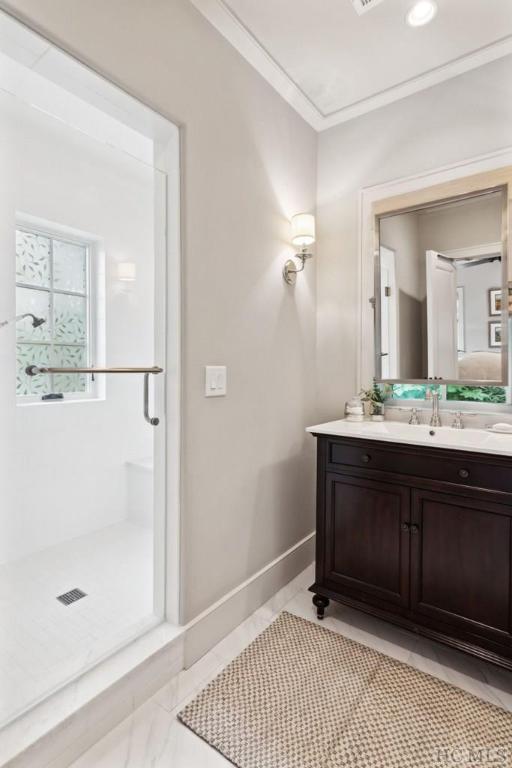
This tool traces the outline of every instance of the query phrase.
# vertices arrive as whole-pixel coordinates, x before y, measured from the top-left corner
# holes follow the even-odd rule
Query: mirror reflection
[[[506,309],[502,298],[506,293],[506,254],[502,239],[505,206],[503,189],[380,218],[377,282],[376,331],[377,373],[384,380],[414,380],[437,379],[452,381],[506,383]]]

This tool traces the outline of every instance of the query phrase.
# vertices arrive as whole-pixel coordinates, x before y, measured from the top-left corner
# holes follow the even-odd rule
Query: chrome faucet
[[[440,397],[439,392],[430,391],[430,397],[432,400],[432,414],[430,420],[430,426],[435,427],[439,427],[442,425],[439,410],[439,401]]]
[[[464,428],[463,420],[462,416],[462,412],[458,411],[460,412],[456,412],[453,423],[452,424],[452,428],[460,430]]]

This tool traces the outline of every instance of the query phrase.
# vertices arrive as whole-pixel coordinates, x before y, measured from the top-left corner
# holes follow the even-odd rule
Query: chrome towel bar
[[[158,374],[163,372],[162,368],[157,366],[149,367],[107,367],[103,368],[95,367],[79,367],[75,368],[63,367],[51,367],[32,365],[26,366],[26,375],[33,376],[40,374],[71,374],[75,373],[104,374]]]
[[[143,405],[143,414],[146,421],[152,426],[158,426],[160,419],[149,415],[149,376],[159,374],[163,372],[163,368],[157,366],[149,367],[107,367],[103,368],[95,367],[68,368],[64,367],[51,367],[32,365],[28,365],[25,370],[28,376],[35,376],[41,374],[78,374],[82,373],[89,374],[144,374]]]

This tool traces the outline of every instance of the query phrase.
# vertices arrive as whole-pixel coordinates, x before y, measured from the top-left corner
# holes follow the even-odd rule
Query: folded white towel
[[[496,432],[507,433],[512,433],[512,425],[507,423],[496,423],[490,427],[491,430]]]

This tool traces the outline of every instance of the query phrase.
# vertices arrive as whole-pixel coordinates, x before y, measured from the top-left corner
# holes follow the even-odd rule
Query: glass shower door
[[[165,244],[167,192],[167,174],[155,167],[155,141],[87,101],[82,81],[71,73],[59,83],[45,76],[44,56],[54,63],[57,52],[30,32],[30,48],[42,63],[39,71],[3,51],[0,31],[0,167],[4,181],[0,205],[0,477],[2,500],[0,511],[0,725],[162,620],[164,614],[165,328]]]

